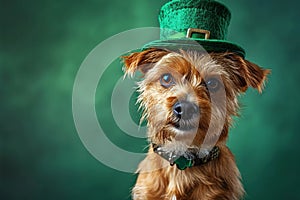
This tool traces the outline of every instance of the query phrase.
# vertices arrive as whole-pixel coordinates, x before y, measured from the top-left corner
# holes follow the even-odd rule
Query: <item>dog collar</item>
[[[156,153],[166,160],[169,161],[171,166],[175,165],[176,163],[177,168],[181,170],[195,166],[199,166],[204,164],[219,157],[220,151],[219,147],[218,146],[214,146],[209,152],[199,152],[201,153],[196,152],[191,149],[188,151],[186,155],[177,155],[173,153],[175,152],[168,152],[164,151],[162,147],[156,144],[152,144],[153,149],[155,153]]]

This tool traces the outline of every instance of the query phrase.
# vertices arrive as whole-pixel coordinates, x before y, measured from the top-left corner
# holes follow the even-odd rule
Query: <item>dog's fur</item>
[[[191,51],[184,51],[172,52],[168,50],[156,49],[149,49],[144,51],[133,53],[124,57],[125,73],[132,76],[138,70],[144,74],[143,80],[137,84],[140,94],[138,101],[144,110],[143,119],[148,120],[148,135],[150,142],[161,145],[167,151],[183,154],[187,148],[198,148],[209,147],[216,145],[220,148],[220,157],[200,166],[195,166],[181,171],[153,151],[151,145],[147,156],[140,164],[137,172],[139,173],[136,184],[133,189],[133,200],[175,200],[214,200],[218,199],[227,200],[237,200],[242,198],[244,190],[240,180],[240,174],[235,162],[234,156],[225,144],[232,121],[232,116],[238,116],[239,105],[237,99],[238,95],[246,91],[249,85],[261,92],[263,88],[266,77],[269,72],[233,53],[213,53],[207,54]],[[200,108],[199,116],[187,123],[197,129],[193,131],[176,129],[173,108],[175,103],[182,100],[192,102]],[[220,81],[218,91],[210,91],[205,83],[212,77]],[[161,76],[167,73],[173,76],[173,83],[167,87],[162,87]]]

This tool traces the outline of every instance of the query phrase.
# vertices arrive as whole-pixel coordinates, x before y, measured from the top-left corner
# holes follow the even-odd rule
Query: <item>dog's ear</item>
[[[247,84],[248,82],[248,86],[255,88],[261,93],[264,87],[264,86],[267,76],[270,72],[271,71],[267,69],[263,69],[257,65],[249,61],[245,60],[244,61],[243,66],[245,70],[245,76],[244,74]]]
[[[169,52],[168,51],[159,49],[152,48],[141,52],[136,52],[131,54],[127,56],[124,56],[122,57],[124,61],[125,69],[124,67],[125,75],[133,76],[134,73],[138,70],[142,72],[144,74],[156,64],[163,56],[168,54]]]
[[[245,92],[249,86],[250,86],[256,89],[261,93],[264,87],[264,84],[266,80],[267,76],[270,72],[270,70],[266,69],[264,69],[253,63],[244,59],[241,57],[237,55],[232,53],[229,53],[225,55],[226,60],[227,59],[231,59],[227,63],[226,67],[229,67],[229,73],[231,76],[231,78],[237,86],[239,86],[241,92]]]

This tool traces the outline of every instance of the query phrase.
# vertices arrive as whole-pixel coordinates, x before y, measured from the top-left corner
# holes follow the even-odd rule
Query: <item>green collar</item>
[[[218,146],[214,146],[209,152],[196,152],[192,150],[194,149],[189,149],[186,153],[186,155],[177,155],[172,152],[167,152],[163,150],[161,146],[154,144],[152,144],[152,145],[154,152],[161,156],[163,158],[170,162],[171,167],[172,166],[176,163],[177,168],[181,170],[195,166],[199,166],[204,164],[219,157],[220,151],[219,147]]]

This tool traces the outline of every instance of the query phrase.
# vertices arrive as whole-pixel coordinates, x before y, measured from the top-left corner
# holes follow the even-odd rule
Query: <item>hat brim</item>
[[[238,45],[223,40],[201,39],[174,39],[172,40],[157,40],[149,43],[143,46],[142,50],[148,49],[151,48],[155,48],[166,49],[174,51],[181,49],[184,50],[189,50],[204,51],[204,50],[209,53],[212,52],[220,53],[231,52],[235,53],[244,58],[245,58],[245,52],[243,48]]]

